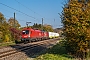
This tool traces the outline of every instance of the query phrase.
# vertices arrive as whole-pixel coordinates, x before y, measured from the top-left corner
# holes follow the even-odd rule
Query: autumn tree
[[[21,31],[19,29],[20,25],[16,19],[15,22],[15,29],[14,26],[14,19],[12,18],[9,19],[7,23],[6,18],[5,20],[4,16],[1,12],[0,15],[0,42],[9,42],[13,40],[16,40],[12,38],[14,37],[18,39],[21,33]]]
[[[2,30],[3,26],[2,25],[5,20],[4,16],[0,11],[0,40],[3,39],[3,31],[2,33],[3,29]]]
[[[65,40],[65,44],[66,48],[71,54],[75,54],[73,55],[79,57],[83,59],[85,56],[86,58],[86,56],[88,52],[89,45],[90,39],[90,35],[87,31],[90,27],[90,1],[88,0],[68,0],[68,3],[64,5],[63,11],[61,17],[64,29],[63,30],[66,42]]]
[[[42,30],[41,29],[41,26],[43,25],[35,23],[34,24],[32,27],[38,29]]]
[[[7,22],[6,23],[6,19],[5,19],[3,14],[1,12],[0,15],[0,39],[5,42],[9,41],[10,39],[10,33],[8,27],[9,29],[9,26]]]
[[[17,20],[14,20],[14,18],[10,18],[8,21],[8,23],[10,26],[9,31],[10,29],[12,40],[15,40],[13,41],[20,39],[21,32],[19,28],[21,26]]]
[[[43,27],[45,31],[53,32],[54,31],[51,25],[48,25],[46,23]]]
[[[16,26],[15,27],[15,28],[19,28],[21,26],[17,20],[14,20],[14,18],[10,18],[8,21],[8,24],[12,27]]]
[[[33,24],[32,28],[41,29],[39,30],[49,31],[53,32],[54,31],[51,25],[48,25],[46,24],[42,26],[41,24],[34,23],[34,26]]]

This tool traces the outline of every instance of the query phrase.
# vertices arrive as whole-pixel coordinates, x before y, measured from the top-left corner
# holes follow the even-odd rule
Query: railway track
[[[52,40],[54,39],[49,39],[51,40],[46,40],[32,43],[24,44],[20,44],[12,46],[11,45],[12,49],[6,51],[0,52],[0,60],[2,60],[6,58],[8,55],[8,57],[12,55],[14,55],[20,52],[24,52],[29,50],[32,49],[33,49],[39,46],[47,47],[51,47],[49,46],[54,45],[50,42],[57,42],[59,40],[57,39]]]

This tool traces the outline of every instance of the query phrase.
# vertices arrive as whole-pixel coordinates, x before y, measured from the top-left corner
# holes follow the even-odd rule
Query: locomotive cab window
[[[23,33],[21,34],[29,34],[29,30],[25,30],[21,32]]]

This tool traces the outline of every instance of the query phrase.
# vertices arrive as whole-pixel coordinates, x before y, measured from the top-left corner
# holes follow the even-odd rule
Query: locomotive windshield
[[[21,32],[23,33],[21,34],[29,34],[29,30],[25,30]]]

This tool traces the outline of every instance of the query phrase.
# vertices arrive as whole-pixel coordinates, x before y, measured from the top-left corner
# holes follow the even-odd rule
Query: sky
[[[19,24],[23,27],[26,26],[26,22],[32,22],[28,25],[31,26],[35,23],[42,24],[42,17],[43,19],[43,24],[53,25],[51,26],[54,28],[58,28],[62,27],[61,19],[59,13],[60,15],[63,9],[62,8],[64,4],[65,0],[0,0],[0,12],[3,14],[7,21],[12,17],[14,17],[14,11],[15,13],[15,19],[18,20]]]

